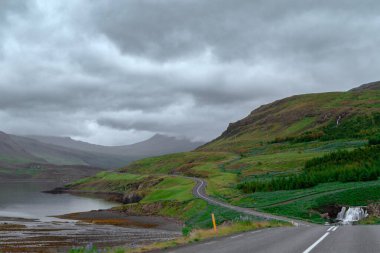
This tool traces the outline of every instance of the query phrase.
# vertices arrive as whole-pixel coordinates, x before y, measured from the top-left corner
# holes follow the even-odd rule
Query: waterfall
[[[342,210],[338,213],[337,218],[337,220],[342,222],[342,224],[352,224],[352,223],[360,220],[367,217],[368,215],[367,211],[365,210],[361,207],[349,207],[347,211],[346,212],[346,207],[342,207]]]
[[[338,214],[336,219],[340,221],[343,221],[345,217],[346,209],[347,208],[343,206],[341,210]]]

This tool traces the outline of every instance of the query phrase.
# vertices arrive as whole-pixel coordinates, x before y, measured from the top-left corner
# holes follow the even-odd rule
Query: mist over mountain
[[[204,144],[203,142],[193,142],[185,138],[181,139],[160,134],[157,134],[152,137],[144,141],[129,145],[113,146],[108,146],[92,144],[86,142],[75,140],[69,137],[41,136],[28,136],[28,137],[44,143],[88,152],[96,152],[106,154],[119,155],[137,157],[142,157],[153,156],[171,153],[190,151]]]
[[[66,178],[74,179],[94,174],[102,169],[116,169],[128,165],[129,163],[142,158],[172,153],[190,151],[203,144],[199,142],[192,142],[186,139],[180,139],[157,134],[147,140],[135,144],[120,146],[107,146],[97,145],[75,140],[69,137],[41,136],[26,136],[10,135],[0,131],[0,167],[4,170],[0,174],[0,178],[34,178],[57,179],[62,180]]]
[[[108,169],[122,167],[135,160],[140,159],[145,157],[161,155],[170,153],[191,151],[204,143],[199,142],[192,142],[186,139],[179,139],[158,134],[145,141],[129,145],[119,146],[105,146],[97,145],[75,140],[68,137],[40,136],[30,136],[26,137],[22,136],[12,135],[0,132],[0,160],[18,164],[32,162],[46,163],[58,165],[83,165],[94,166]]]

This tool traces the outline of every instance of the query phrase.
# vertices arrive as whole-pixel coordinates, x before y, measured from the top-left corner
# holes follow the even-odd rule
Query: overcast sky
[[[147,138],[156,133],[188,137],[195,140],[209,140],[219,135],[229,123],[242,118],[259,105],[293,94],[349,89],[360,84],[380,79],[380,15],[380,1],[372,0],[318,0],[283,1],[279,0],[118,0],[107,1],[81,0],[30,1],[24,0],[0,0],[0,130],[10,133],[70,136],[86,141],[108,145],[133,143]]]

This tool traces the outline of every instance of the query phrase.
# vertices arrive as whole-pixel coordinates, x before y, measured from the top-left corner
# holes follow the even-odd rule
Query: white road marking
[[[331,231],[334,227],[333,225],[332,227],[331,227],[326,231]]]
[[[338,228],[338,226],[334,227],[334,229],[332,229],[333,232],[337,230]]]
[[[253,234],[254,234],[262,232],[262,230],[258,230],[260,231],[254,231],[250,233]]]
[[[238,235],[230,237],[232,239],[234,239],[242,236],[242,234],[241,234],[239,235]]]
[[[214,244],[216,241],[209,241],[211,242],[203,243],[206,245]]]
[[[331,233],[328,232],[326,233],[313,244],[308,248],[304,251],[302,252],[304,253],[308,253],[310,252],[321,242]]]

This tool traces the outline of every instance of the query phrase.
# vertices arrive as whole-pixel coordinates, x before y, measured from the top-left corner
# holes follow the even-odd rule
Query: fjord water
[[[116,205],[115,203],[105,201],[100,199],[77,196],[66,194],[51,194],[43,193],[40,191],[49,190],[55,187],[53,183],[39,182],[0,182],[0,217],[12,217],[34,219],[38,219],[42,221],[47,221],[58,220],[50,216],[60,215],[69,213],[87,211],[91,210],[106,209]]]

